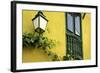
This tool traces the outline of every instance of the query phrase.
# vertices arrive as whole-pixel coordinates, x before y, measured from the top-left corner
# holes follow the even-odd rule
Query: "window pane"
[[[75,18],[75,34],[80,35],[80,17],[78,16],[76,17]]]
[[[71,14],[67,14],[67,26],[68,24],[67,28],[71,31],[73,32],[73,16],[72,18]]]

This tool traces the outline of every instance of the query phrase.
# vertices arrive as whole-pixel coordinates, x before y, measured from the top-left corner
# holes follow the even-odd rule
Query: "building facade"
[[[82,60],[91,59],[91,52],[90,54],[91,48],[91,42],[90,44],[91,40],[90,41],[91,37],[91,14],[89,13],[82,13],[66,12],[59,12],[47,11],[43,11],[43,13],[48,21],[45,32],[43,33],[43,37],[44,36],[55,41],[56,46],[53,48],[49,49],[49,53],[50,51],[51,53],[51,56],[47,56],[49,55],[45,53],[44,52],[41,48],[37,48],[33,49],[27,48],[23,48],[23,52],[22,59],[23,63],[30,62],[38,62],[53,61],[53,58],[56,57],[60,60],[58,61],[67,60]],[[27,10],[23,10],[22,18],[23,21],[22,25],[23,23],[23,33],[32,33],[36,32],[33,30],[35,29],[33,25],[31,19],[32,21],[32,18],[36,15],[38,11]],[[52,56],[52,54],[53,54],[55,55]]]

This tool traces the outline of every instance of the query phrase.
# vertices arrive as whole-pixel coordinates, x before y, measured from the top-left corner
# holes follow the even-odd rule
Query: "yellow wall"
[[[65,17],[64,12],[50,12],[44,11],[46,12],[43,12],[46,17],[48,20],[48,21],[47,25],[46,30],[43,35],[47,37],[49,38],[47,39],[51,39],[55,41],[56,46],[53,48],[49,50],[56,54],[60,57],[62,57],[66,55],[66,44],[65,39],[66,41],[65,32]],[[30,11],[24,10],[23,13],[23,32],[34,33],[34,27],[32,23],[32,18],[34,18],[37,13],[37,11]],[[35,59],[31,56],[31,52],[30,55],[25,54],[28,52],[24,50],[23,51],[23,62],[27,62],[27,61],[31,62],[33,60],[29,60],[30,58]],[[41,56],[42,58],[42,60],[39,61],[43,61],[44,58],[44,61],[48,61],[47,60],[49,61],[46,56],[44,56],[43,55],[45,55],[44,53],[41,55],[43,56],[39,55]],[[38,58],[39,54],[38,56],[38,54],[34,54],[32,55]],[[37,52],[37,53],[39,52],[33,49],[33,51]]]
[[[66,41],[65,31],[66,33],[65,28],[65,16],[64,12],[50,12],[44,11],[46,12],[43,12],[47,19],[48,19],[47,28],[46,26],[46,31],[44,32],[44,36],[48,37],[50,39],[55,40],[56,46],[56,47],[51,49],[50,51],[51,51],[56,54],[60,57],[62,57],[66,55],[66,43],[65,39]],[[87,13],[86,14],[84,19],[82,19],[82,33],[83,49],[83,58],[86,59],[90,59],[91,57],[90,50],[91,52],[91,39],[90,41],[91,37],[91,15]],[[41,50],[37,50],[37,48],[29,50],[31,49],[28,48],[29,49],[24,48],[26,49],[23,49],[23,56],[22,54],[23,58],[23,62],[36,62],[41,61],[39,62],[43,61],[41,62],[46,61],[51,61],[51,59],[40,49]],[[34,26],[32,22],[32,20],[35,16],[37,13],[37,11],[27,10],[23,10],[23,33],[25,32],[30,33],[34,33]]]
[[[82,34],[83,48],[83,58],[86,59],[90,59],[91,57],[91,14],[87,13],[86,14],[84,19],[82,19]]]

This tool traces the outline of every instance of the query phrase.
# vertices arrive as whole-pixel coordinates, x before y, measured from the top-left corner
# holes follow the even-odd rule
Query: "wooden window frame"
[[[68,12],[68,13],[66,13],[66,20],[68,21],[68,14],[71,14],[73,18],[73,32],[69,30],[67,26],[67,33],[66,33],[66,36],[67,36],[67,52],[66,52],[66,55],[68,55],[68,53],[67,53],[69,51],[68,49],[69,49],[69,45],[71,49],[70,49],[70,51],[73,51],[72,53],[69,54],[73,56],[73,53],[74,55],[78,55],[81,56],[81,59],[80,60],[83,59],[83,47],[82,47],[82,18],[81,18],[81,13],[70,13]],[[80,17],[80,35],[77,34],[75,33],[75,17],[78,16]],[[80,46],[81,47],[80,51],[78,51]],[[65,25],[68,26],[68,23]],[[69,37],[70,37],[70,41],[69,41]],[[76,43],[76,45],[72,43]],[[78,39],[75,41],[75,39]],[[75,49],[73,47],[76,47]],[[69,58],[69,60],[72,60]],[[78,60],[74,58],[75,60]],[[77,51],[76,48],[78,49]],[[77,46],[78,44],[79,46]],[[80,53],[82,53],[80,54]],[[70,42],[70,43],[69,43]],[[80,44],[80,45],[79,44]]]

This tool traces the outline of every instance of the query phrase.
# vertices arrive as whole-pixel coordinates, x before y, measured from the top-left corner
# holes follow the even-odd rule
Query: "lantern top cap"
[[[48,20],[47,21],[46,17],[43,13],[42,11],[38,11],[38,12],[34,18],[33,17],[32,21],[39,16],[40,16],[46,20],[47,22]]]
[[[42,11],[39,11],[37,15],[42,15],[40,16],[46,17],[43,13]]]

